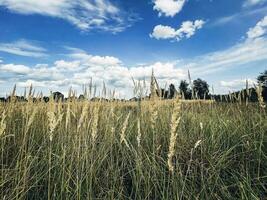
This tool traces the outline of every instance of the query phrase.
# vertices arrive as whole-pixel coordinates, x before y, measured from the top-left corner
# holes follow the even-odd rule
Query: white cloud
[[[239,12],[232,15],[224,16],[211,21],[210,20],[209,26],[212,27],[216,26],[220,26],[231,23],[236,22],[238,22],[246,20],[248,17],[253,18],[256,16],[263,15],[265,15],[267,12],[267,6],[263,6],[255,9],[244,9]]]
[[[247,33],[247,37],[250,39],[252,39],[260,37],[266,34],[267,32],[267,16],[264,17],[264,18],[257,23],[255,27],[249,29],[249,31]]]
[[[190,59],[177,62],[156,62],[152,64],[139,65],[129,68],[118,58],[111,56],[106,56],[92,55],[78,49],[72,48],[67,48],[71,51],[68,58],[72,60],[58,60],[51,65],[39,64],[31,67],[19,65],[0,63],[0,69],[1,71],[0,78],[8,84],[13,85],[18,82],[20,86],[26,86],[32,83],[44,90],[52,90],[67,91],[68,87],[72,86],[77,90],[83,84],[89,84],[92,77],[99,89],[103,85],[103,80],[109,88],[118,90],[125,97],[132,97],[132,92],[133,84],[131,80],[132,77],[137,80],[141,80],[146,79],[148,84],[152,69],[154,69],[155,74],[161,86],[164,87],[165,83],[174,83],[176,86],[180,80],[186,78],[187,72],[189,68],[193,78],[205,76],[212,74],[216,75],[220,72],[235,68],[238,69],[250,65],[252,69],[259,62],[267,61],[267,37],[260,37],[247,39],[225,50],[214,52]],[[217,87],[221,89],[219,92],[233,90],[242,88],[245,84],[245,79],[238,77],[236,79],[228,81],[224,80],[217,83]],[[192,31],[187,31],[188,37],[192,36]],[[250,84],[255,80],[249,78]]]
[[[43,1],[35,0],[0,0],[0,6],[3,6],[13,12],[26,15],[36,14],[53,17],[60,18],[69,22],[84,31],[88,31],[94,29],[99,29],[115,33],[122,31],[126,28],[130,26],[136,19],[129,17],[129,15],[122,11],[112,3],[108,0],[47,0],[41,0]]]
[[[176,81],[181,80],[179,79],[185,78],[186,73],[185,72],[185,71],[176,67],[176,63],[174,62],[166,62],[164,63],[160,62],[156,62],[155,64],[135,67],[129,69],[130,73],[134,78],[139,79],[149,79],[153,68],[154,72],[159,80],[163,82],[170,82],[170,80],[176,79]]]
[[[196,20],[194,21],[187,21],[183,22],[180,28],[176,30],[173,28],[169,26],[167,26],[159,25],[155,26],[153,31],[150,35],[150,37],[157,39],[174,39],[178,41],[179,41],[184,38],[189,38],[193,36],[195,34],[196,30],[201,29],[205,23],[203,20]]]
[[[131,97],[132,95],[133,87],[132,78],[138,80],[142,80],[146,79],[148,82],[153,68],[159,82],[164,88],[165,83],[175,82],[177,85],[179,80],[186,77],[186,71],[175,68],[175,62],[169,62],[165,63],[159,62],[150,65],[140,66],[129,68],[122,63],[118,58],[110,56],[101,56],[86,54],[84,51],[83,54],[77,55],[70,54],[72,61],[59,60],[50,66],[43,64],[39,64],[32,67],[22,66],[24,65],[4,64],[0,64],[0,70],[4,69],[2,75],[5,80],[13,84],[17,83],[19,87],[27,87],[32,84],[42,90],[54,90],[67,91],[67,88],[71,86],[81,90],[81,85],[90,83],[92,77],[94,82],[100,89],[104,81],[109,88],[112,89],[116,88],[120,93],[127,97]],[[17,74],[23,74],[23,76],[17,76]]]
[[[74,61],[68,62],[63,60],[59,60],[54,63],[55,67],[59,70],[75,71],[79,69],[80,69],[80,61]]]
[[[265,0],[246,0],[243,5],[245,7],[253,6],[262,4],[267,1]]]
[[[255,83],[256,85],[256,80],[248,79],[234,79],[236,80],[224,81],[220,81],[220,86],[224,88],[225,91],[236,91],[241,89],[239,88],[246,88],[246,84],[248,81],[248,84],[249,88],[254,86]]]
[[[102,66],[106,66],[119,65],[121,62],[118,58],[110,56],[96,56],[90,55],[84,52],[80,52],[80,53],[77,52],[75,53],[70,54],[70,58],[71,57],[75,59],[78,59],[82,61],[84,61],[82,62],[89,65]]]
[[[19,40],[14,42],[8,43],[0,43],[0,51],[12,54],[29,57],[42,57],[47,56],[46,51],[46,49],[32,43],[32,42],[25,40]]]
[[[189,65],[193,72],[201,75],[205,75],[215,73],[219,71],[227,70],[230,67],[239,67],[246,64],[256,62],[267,60],[267,38],[264,36],[267,30],[267,16],[257,23],[257,25],[253,28],[249,29],[247,33],[247,37],[241,42],[225,50],[210,53],[190,60]],[[260,30],[263,29],[263,31]]]
[[[20,65],[8,64],[2,64],[4,65],[0,65],[0,68],[2,72],[6,72],[18,74],[25,74],[25,75],[29,73],[31,70],[30,68],[24,65]]]
[[[18,82],[17,86],[20,87],[24,87],[22,88],[29,87],[31,85],[35,87],[44,87],[48,86],[44,83],[46,82],[38,81],[29,79],[24,82]]]
[[[155,0],[153,9],[159,12],[159,16],[164,15],[169,17],[173,17],[181,11],[186,1],[184,0]]]
[[[228,69],[232,67],[239,67],[246,64],[260,61],[267,60],[267,39],[263,38],[258,38],[254,40],[247,40],[241,43],[237,44],[232,47],[225,50],[215,52],[198,57],[189,61],[189,63],[187,64],[194,73],[201,75],[205,75],[209,74],[218,73],[218,71],[223,71]]]
[[[37,65],[33,67],[31,67],[30,73],[26,76],[22,78],[26,79],[28,78],[37,80],[42,81],[46,80],[50,81],[55,80],[59,80],[64,79],[65,75],[64,72],[68,73],[72,73],[72,71],[70,70],[63,71],[60,69],[56,68],[56,66],[50,66],[52,67],[46,66],[41,66]]]
[[[176,31],[177,33],[178,38],[180,39],[184,37],[189,38],[194,35],[196,30],[201,29],[205,23],[203,20],[195,20],[195,22],[189,21],[187,21],[183,22],[181,28]]]
[[[18,83],[19,88],[28,86],[32,83],[36,87],[38,87],[45,92],[58,90],[66,93],[69,87],[71,86],[79,91],[82,84],[89,84],[92,77],[100,90],[104,81],[110,89],[116,89],[124,97],[131,97],[133,89],[132,77],[137,80],[146,80],[149,87],[149,82],[152,69],[154,69],[155,74],[162,88],[167,84],[173,83],[177,86],[180,80],[187,78],[187,69],[189,68],[193,77],[196,75],[201,77],[210,74],[218,74],[218,71],[222,71],[230,69],[234,67],[241,67],[246,64],[260,61],[267,60],[267,39],[263,38],[258,38],[253,40],[247,40],[228,49],[211,53],[195,58],[178,62],[156,62],[152,64],[139,65],[129,68],[122,63],[119,58],[108,56],[100,56],[87,54],[86,52],[79,50],[70,53],[71,61],[59,60],[50,65],[41,64],[31,67],[21,65],[7,64],[0,64],[1,74],[1,80],[5,81],[10,84]],[[222,91],[226,91],[237,89],[244,85],[244,81],[238,81],[236,80],[230,82],[224,81],[219,82],[218,88]],[[17,74],[23,74],[23,76],[17,76]],[[77,55],[78,51],[81,54]]]
[[[152,34],[150,34],[150,37],[152,37],[156,39],[172,39],[176,37],[176,30],[173,28],[169,26],[168,26],[159,25],[155,26]]]

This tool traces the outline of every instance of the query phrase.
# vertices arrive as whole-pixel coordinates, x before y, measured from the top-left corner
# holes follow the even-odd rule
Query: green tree
[[[193,83],[194,90],[196,97],[197,97],[201,99],[207,98],[209,93],[209,86],[207,82],[206,81],[199,78],[193,81]]]
[[[191,95],[191,91],[189,87],[189,82],[188,84],[186,80],[181,80],[179,87],[180,92],[182,96],[186,99],[189,99]]]
[[[176,93],[176,89],[174,85],[175,84],[170,84],[169,86],[168,97],[169,99],[173,99],[175,97]]]
[[[265,72],[260,73],[260,74],[257,78],[258,83],[262,84],[262,86],[266,88],[267,86],[267,70],[263,71]]]
[[[258,83],[262,85],[263,89],[262,94],[264,101],[267,101],[267,70],[263,71],[265,72],[260,73],[260,74],[257,78]]]

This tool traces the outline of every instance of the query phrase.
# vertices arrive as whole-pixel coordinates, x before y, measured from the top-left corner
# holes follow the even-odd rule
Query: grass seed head
[[[127,145],[128,144],[126,138],[126,134],[125,136],[126,129],[128,125],[129,118],[131,113],[129,112],[123,124],[123,126],[121,132],[121,133],[120,137],[121,135],[120,139],[122,144],[123,142]]]
[[[174,170],[173,158],[175,154],[175,148],[177,136],[177,132],[176,131],[180,121],[181,117],[180,116],[179,117],[181,108],[181,104],[179,100],[180,99],[177,99],[174,105],[174,107],[171,119],[171,125],[170,123],[171,128],[169,148],[168,157],[168,164],[169,170],[172,174]]]
[[[195,149],[201,144],[202,140],[199,140],[195,143],[194,148]]]
[[[0,125],[0,136],[1,136],[5,133],[6,125],[6,115],[7,117],[5,109],[2,114]]]
[[[99,106],[97,105],[96,104],[93,110],[93,119],[92,130],[91,134],[92,140],[92,142],[94,145],[97,135],[98,119],[99,117]]]
[[[139,148],[141,145],[141,135],[142,137],[140,123],[140,119],[138,119],[137,128],[138,132],[137,137],[137,142]]]

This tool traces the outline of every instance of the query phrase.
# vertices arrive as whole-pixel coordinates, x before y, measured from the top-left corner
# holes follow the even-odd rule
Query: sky
[[[51,91],[62,91],[65,95],[70,87],[80,93],[83,85],[90,84],[91,78],[100,91],[104,84],[109,91],[115,90],[118,97],[127,99],[133,95],[133,80],[146,80],[148,86],[152,69],[162,88],[173,82],[177,88],[180,81],[188,79],[188,70],[190,70],[192,79],[200,78],[206,80],[215,93],[226,93],[244,88],[247,80],[251,86],[256,82],[256,77],[267,68],[267,0],[133,0],[45,0],[41,1],[31,0],[0,0],[0,96],[8,96],[16,83],[18,93],[23,94],[24,88],[28,88],[32,84],[36,91],[47,94]]]

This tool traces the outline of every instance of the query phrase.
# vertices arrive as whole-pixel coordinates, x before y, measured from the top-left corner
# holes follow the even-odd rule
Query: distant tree
[[[262,94],[264,101],[267,101],[267,70],[263,71],[265,72],[260,73],[260,74],[257,78],[258,83],[262,85],[263,89]]]
[[[168,97],[169,99],[173,99],[175,97],[176,93],[176,89],[174,85],[175,84],[170,84],[169,86]]]
[[[167,99],[168,97],[168,90],[166,90],[162,88],[161,87],[161,91],[159,94],[157,91],[158,96],[164,99]]]
[[[0,102],[6,102],[6,99],[4,97],[0,97]]]
[[[49,97],[45,96],[42,98],[45,103],[49,102],[50,98],[49,100]]]
[[[195,94],[198,98],[203,99],[207,97],[209,93],[209,86],[207,82],[206,81],[199,78],[198,79],[193,81],[193,85]]]
[[[182,80],[180,83],[179,88],[181,95],[186,99],[190,99],[191,95],[191,91],[189,87],[189,82],[188,84],[186,80]]]
[[[267,87],[267,70],[263,71],[265,72],[260,73],[260,74],[257,78],[258,83],[262,84],[263,87]]]
[[[61,93],[57,91],[58,92],[53,92],[52,94],[52,98],[55,99],[53,100],[57,102],[65,100],[64,99],[64,95]]]
[[[17,102],[27,102],[27,100],[23,97],[25,96],[8,96],[6,100],[8,102],[14,101]]]
[[[80,96],[79,94],[78,100],[81,101],[85,100],[85,96],[81,94]]]

